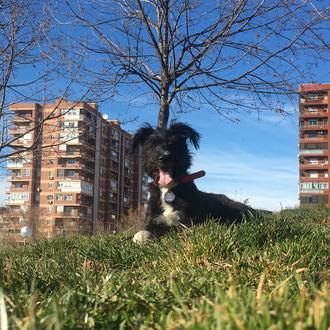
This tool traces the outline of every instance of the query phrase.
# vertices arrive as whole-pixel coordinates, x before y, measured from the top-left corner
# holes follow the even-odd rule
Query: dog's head
[[[188,125],[181,123],[174,123],[169,128],[155,129],[147,124],[136,132],[133,141],[133,150],[137,149],[138,146],[142,146],[142,154],[144,167],[148,175],[153,178],[154,182],[161,185],[167,184],[172,181],[178,181],[181,176],[187,174],[187,171],[191,164],[191,156],[187,144],[187,140],[197,149],[199,146],[200,135]]]

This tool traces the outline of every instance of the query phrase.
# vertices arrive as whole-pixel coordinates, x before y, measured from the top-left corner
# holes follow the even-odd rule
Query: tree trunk
[[[160,100],[160,107],[158,119],[158,123],[157,127],[160,128],[166,128],[168,123],[169,117],[169,107],[168,92],[162,92]]]

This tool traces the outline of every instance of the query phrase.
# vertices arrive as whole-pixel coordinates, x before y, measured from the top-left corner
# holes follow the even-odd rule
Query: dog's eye
[[[155,149],[156,147],[155,143],[154,145],[153,143],[151,146],[152,149]]]

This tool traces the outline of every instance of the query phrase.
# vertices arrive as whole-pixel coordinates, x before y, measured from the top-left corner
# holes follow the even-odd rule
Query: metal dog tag
[[[169,203],[173,202],[174,201],[176,197],[174,193],[171,191],[167,191],[164,196],[165,201]]]

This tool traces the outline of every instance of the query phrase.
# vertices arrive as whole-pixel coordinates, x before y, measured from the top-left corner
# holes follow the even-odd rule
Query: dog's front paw
[[[141,230],[134,235],[133,240],[134,243],[138,243],[139,244],[144,243],[148,241],[150,241],[154,238],[151,232],[150,232],[146,230]]]

